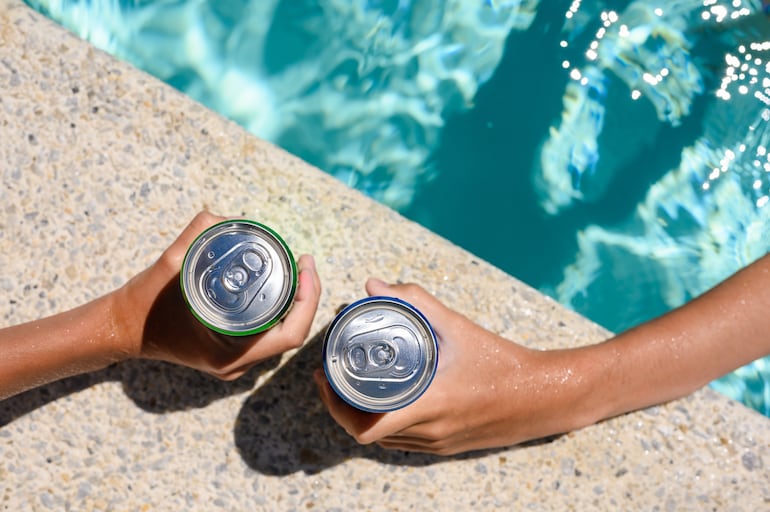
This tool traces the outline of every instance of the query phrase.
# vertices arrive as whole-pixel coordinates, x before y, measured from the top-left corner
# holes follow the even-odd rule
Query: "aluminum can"
[[[420,397],[431,383],[436,371],[438,360],[438,346],[435,334],[427,319],[413,306],[402,300],[391,297],[376,296],[360,300],[344,308],[334,319],[327,330],[323,346],[323,365],[327,378],[335,392],[350,405],[367,412],[386,412],[404,407]]]
[[[189,309],[198,320],[212,330],[228,336],[247,336],[265,331],[279,321],[291,306],[297,286],[297,273],[296,264],[289,248],[277,233],[265,225],[249,220],[228,220],[217,224],[202,232],[188,249],[182,265],[180,279],[182,292]]]

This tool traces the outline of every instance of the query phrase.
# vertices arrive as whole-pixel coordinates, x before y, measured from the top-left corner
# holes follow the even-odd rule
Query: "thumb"
[[[384,296],[394,297],[407,302],[420,311],[429,321],[438,332],[445,329],[452,320],[461,316],[443,304],[435,297],[419,285],[413,283],[392,285],[378,279],[370,278],[366,283],[366,287],[367,293],[371,296],[379,295]]]
[[[391,285],[379,279],[371,278],[367,280],[365,286],[366,290],[369,296],[392,296]]]

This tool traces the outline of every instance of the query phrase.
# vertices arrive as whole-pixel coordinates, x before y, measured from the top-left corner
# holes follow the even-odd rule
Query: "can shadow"
[[[314,370],[321,367],[323,329],[250,396],[243,406],[236,421],[234,432],[235,443],[241,456],[248,466],[263,474],[279,476],[300,472],[314,474],[351,459],[365,458],[389,465],[425,466],[449,460],[476,458],[491,451],[476,452],[450,457],[383,449],[376,445],[360,445],[333,420],[322,403],[312,376]]]

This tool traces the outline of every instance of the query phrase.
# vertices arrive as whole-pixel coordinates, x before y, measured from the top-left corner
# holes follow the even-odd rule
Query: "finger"
[[[298,261],[298,270],[301,280],[303,272],[308,272],[311,278],[311,285],[309,286],[300,284],[298,290],[298,295],[297,300],[303,301],[308,299],[315,300],[316,306],[317,306],[322,287],[319,274],[318,273],[314,258],[310,255],[301,255]]]
[[[298,261],[298,286],[293,305],[290,311],[280,324],[276,325],[266,336],[270,338],[274,337],[283,339],[298,345],[302,343],[309,333],[320,299],[321,285],[313,257],[309,255],[302,255]]]
[[[445,456],[449,456],[468,451],[478,449],[472,446],[467,446],[463,444],[449,446],[442,443],[401,443],[379,442],[376,444],[385,449],[392,450],[396,450],[408,452],[416,452],[425,453],[433,455]]]
[[[329,383],[322,370],[316,370],[313,374],[313,378],[317,386],[321,400],[324,404],[332,417],[348,434],[355,438],[358,442],[363,443],[358,437],[360,433],[369,430],[371,426],[380,420],[385,415],[379,414],[365,413],[354,408],[347,404],[338,396]]]
[[[433,442],[445,439],[451,434],[445,430],[446,423],[441,420],[441,410],[436,400],[429,395],[430,391],[414,403],[389,414],[389,418],[382,419],[387,423],[383,426],[390,431],[379,434],[376,430],[373,434],[377,435],[377,441],[404,442]]]
[[[184,245],[188,246],[207,228],[219,222],[226,220],[225,218],[211,213],[211,212],[204,210],[197,213],[187,226],[177,238],[177,242],[183,243]]]
[[[365,286],[367,293],[371,296],[381,295],[386,296],[390,296],[393,292],[391,289],[391,285],[382,280],[375,278],[369,278],[366,283]]]
[[[244,338],[238,345],[240,348],[234,351],[235,358],[227,364],[220,367],[217,373],[218,377],[226,380],[230,380],[242,374],[255,364],[270,357],[275,356],[293,348],[299,347],[307,337],[320,299],[320,280],[316,272],[313,257],[304,254],[298,261],[298,288],[295,297],[295,302],[285,318],[265,332]]]
[[[433,442],[442,438],[436,435],[435,421],[427,420],[419,423],[413,424],[402,430],[391,434],[380,439],[380,441],[399,442],[410,442],[414,443],[427,442]]]
[[[437,453],[438,451],[431,442],[421,441],[410,442],[406,441],[400,441],[382,440],[375,443],[384,449],[426,453]]]
[[[212,370],[205,370],[211,375],[223,381],[234,381],[242,376],[258,363],[255,361],[242,365],[238,366],[232,369]]]
[[[165,252],[165,256],[170,264],[177,269],[181,267],[182,261],[186,253],[187,249],[204,230],[218,222],[225,220],[225,218],[213,214],[205,210],[198,213],[190,222],[178,236],[174,242]]]
[[[448,331],[458,327],[447,322],[460,321],[465,318],[458,313],[450,309],[419,285],[413,283],[392,285],[371,277],[366,283],[366,291],[371,295],[381,295],[395,297],[405,301],[411,304],[426,316],[435,329]]]
[[[381,295],[395,297],[410,303],[422,311],[424,315],[436,314],[440,314],[443,307],[441,303],[433,296],[420,286],[415,284],[402,284],[392,285],[378,279],[370,278],[366,283],[366,291],[371,295]]]
[[[240,365],[245,362],[253,362],[265,359],[300,346],[307,337],[310,331],[320,298],[320,281],[315,266],[314,259],[308,255],[303,255],[298,262],[298,287],[293,304],[285,318],[267,331],[252,338],[250,347],[239,359],[236,364]]]
[[[420,416],[421,410],[417,408],[406,408],[386,413],[370,413],[359,410],[351,406],[338,396],[329,383],[322,371],[314,372],[314,379],[318,387],[321,398],[333,419],[361,444],[369,444],[400,432],[415,424],[423,423]]]
[[[393,434],[395,435],[388,436],[377,441],[378,444],[384,443],[399,444],[423,445],[427,445],[435,442],[436,440],[418,436],[410,436],[398,434]]]
[[[468,440],[453,438],[431,438],[394,435],[377,441],[378,445],[386,449],[393,449],[405,451],[412,451],[444,455],[450,455],[473,449],[479,449],[484,447],[485,443],[471,442]]]

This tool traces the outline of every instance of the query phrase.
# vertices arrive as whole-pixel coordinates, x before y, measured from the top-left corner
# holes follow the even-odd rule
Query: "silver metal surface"
[[[183,264],[180,277],[183,294],[193,314],[206,326],[218,332],[233,336],[254,334],[266,330],[279,320],[291,305],[296,288],[297,272],[293,257],[288,247],[276,233],[264,225],[249,220],[236,220],[218,223],[202,233],[189,248]]]
[[[418,398],[429,386],[435,373],[438,357],[438,347],[435,335],[428,321],[416,308],[401,300],[389,297],[369,297],[352,304],[339,313],[330,325],[324,341],[323,358],[325,372],[330,383],[337,394],[350,404],[362,410],[373,412],[383,412],[404,407]]]

